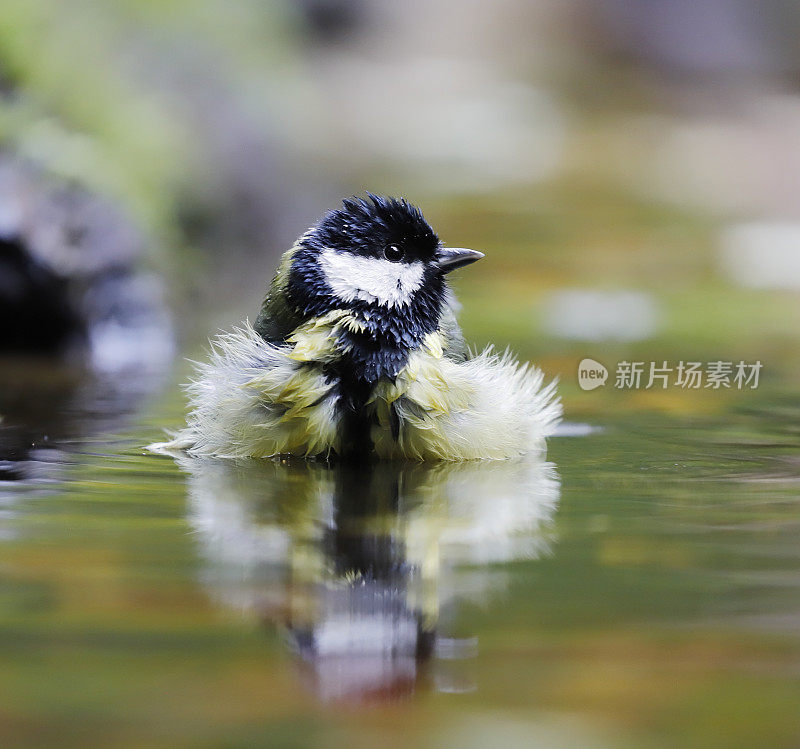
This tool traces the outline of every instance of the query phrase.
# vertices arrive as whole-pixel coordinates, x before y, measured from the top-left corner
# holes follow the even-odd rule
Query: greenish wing
[[[303,320],[291,310],[288,304],[287,287],[292,257],[296,248],[292,247],[282,258],[275,276],[270,285],[268,292],[253,326],[256,332],[267,341],[274,343],[282,342]]]

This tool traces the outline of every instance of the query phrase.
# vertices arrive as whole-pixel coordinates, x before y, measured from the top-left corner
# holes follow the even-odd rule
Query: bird
[[[272,458],[290,456],[334,460],[406,460],[427,462],[502,459],[543,451],[562,414],[555,380],[545,385],[542,371],[490,346],[480,352],[469,350],[457,320],[458,304],[446,280],[451,272],[484,258],[480,251],[445,246],[417,206],[406,199],[367,194],[346,199],[300,236],[282,258],[257,317],[212,340],[208,361],[197,364],[196,376],[186,387],[190,408],[186,427],[151,449],[225,458]]]

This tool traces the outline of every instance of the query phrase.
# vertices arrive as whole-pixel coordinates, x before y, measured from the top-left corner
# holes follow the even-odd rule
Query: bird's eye
[[[402,260],[404,256],[404,250],[396,245],[388,245],[384,250],[384,255],[386,259],[395,262]]]

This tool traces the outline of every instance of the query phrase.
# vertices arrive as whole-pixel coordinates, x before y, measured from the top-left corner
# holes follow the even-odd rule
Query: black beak
[[[436,254],[436,258],[440,267],[444,273],[446,273],[474,262],[484,257],[484,253],[475,250],[463,248],[447,248],[443,247],[438,250]]]

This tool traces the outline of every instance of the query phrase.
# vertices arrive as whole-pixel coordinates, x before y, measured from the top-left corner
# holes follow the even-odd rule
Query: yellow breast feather
[[[336,452],[340,443],[336,383],[323,372],[323,365],[344,354],[337,331],[345,327],[355,330],[360,323],[346,312],[339,310],[301,325],[289,338],[290,348],[265,342],[249,325],[216,339],[209,362],[198,366],[198,377],[188,388],[192,409],[186,428],[160,447],[223,457],[266,457],[280,454],[315,455]],[[509,354],[498,354],[489,349],[465,361],[456,361],[443,355],[444,336],[438,331],[427,336],[394,381],[383,380],[375,384],[365,416],[376,421],[370,435],[377,455],[382,458],[424,460],[468,460],[484,458],[507,458],[541,448],[560,415],[560,405],[554,395],[555,382],[543,387],[543,373],[532,367],[518,364]]]
[[[410,458],[418,460],[470,460],[484,458],[502,459],[543,448],[545,439],[560,416],[561,408],[554,396],[555,382],[543,388],[543,374],[533,367],[518,364],[509,353],[498,355],[491,348],[464,362],[456,362],[442,355],[442,336],[439,332],[429,335],[420,349],[412,354],[407,365],[394,382],[377,389],[374,397],[378,423],[372,434],[377,454],[385,458]],[[393,418],[397,420],[396,439],[391,429]]]

